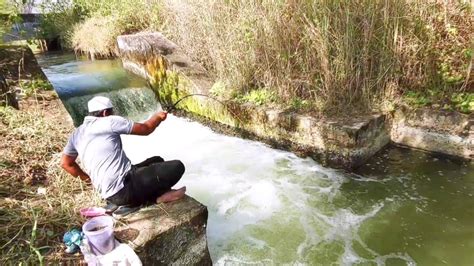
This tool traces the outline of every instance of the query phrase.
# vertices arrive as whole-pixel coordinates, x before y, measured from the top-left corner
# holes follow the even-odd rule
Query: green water
[[[349,182],[342,185],[340,199],[334,204],[349,205],[352,209],[361,212],[368,205],[378,202],[384,202],[385,206],[377,215],[375,219],[371,219],[361,225],[359,231],[360,239],[371,249],[380,254],[386,254],[398,252],[408,253],[416,262],[422,265],[474,265],[474,168],[472,164],[438,157],[420,152],[397,148],[393,148],[385,151],[357,171],[360,175],[370,178],[367,182]]]
[[[126,154],[135,163],[156,154],[168,159],[180,158],[186,166],[186,172],[179,184],[188,186],[187,193],[207,206],[209,211],[207,234],[210,253],[215,264],[244,264],[370,265],[474,265],[474,164],[422,153],[418,151],[389,147],[352,173],[326,168],[308,158],[299,158],[292,153],[276,150],[256,142],[220,135],[199,124],[170,115],[158,130],[148,137],[123,137]],[[90,61],[79,60],[69,55],[52,55],[40,59],[44,69],[74,120],[80,122],[85,112],[85,102],[94,95],[101,94],[111,97],[122,115],[138,120],[157,109],[153,94],[145,86],[143,81],[125,72],[117,60]]]
[[[354,173],[345,173],[323,169],[312,171],[300,171],[289,165],[295,163],[285,160],[280,160],[273,176],[278,196],[283,206],[266,219],[246,226],[215,247],[219,254],[219,264],[232,263],[299,263],[317,265],[474,265],[474,168],[472,164],[437,157],[421,152],[393,147],[389,147]],[[240,203],[238,209],[247,203]],[[246,208],[256,208],[250,204]],[[239,255],[227,257],[227,254]],[[313,166],[309,162],[308,169]]]

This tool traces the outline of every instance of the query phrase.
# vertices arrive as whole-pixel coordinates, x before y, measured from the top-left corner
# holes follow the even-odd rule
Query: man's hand
[[[76,162],[76,160],[77,156],[72,156],[65,154],[63,154],[61,158],[60,166],[73,176],[78,177],[85,182],[89,184],[90,184],[91,181],[89,176],[82,170]]]
[[[167,112],[157,112],[151,117],[149,119],[142,123],[134,123],[132,129],[131,134],[136,135],[147,135],[151,134],[162,121],[166,120],[167,116]]]
[[[167,112],[159,112],[156,114],[160,117],[161,121],[162,121],[166,120],[167,116]]]

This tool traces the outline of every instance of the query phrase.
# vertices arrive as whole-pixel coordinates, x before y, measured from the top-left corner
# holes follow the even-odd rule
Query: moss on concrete
[[[192,82],[187,78],[174,71],[168,70],[168,65],[162,57],[156,57],[148,62],[146,65],[150,83],[160,103],[163,105],[164,109],[174,108],[184,110],[233,127],[238,127],[243,123],[237,114],[233,113],[227,105],[202,95],[196,95],[189,97],[185,97],[193,93],[189,90],[192,86]],[[178,104],[174,106],[177,102]]]

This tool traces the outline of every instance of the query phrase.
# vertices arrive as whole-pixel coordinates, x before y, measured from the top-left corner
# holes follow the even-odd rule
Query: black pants
[[[164,161],[160,156],[155,156],[144,161],[136,165],[133,165],[131,169],[124,178],[124,187],[118,192],[106,200],[117,205],[130,205],[137,206],[146,203],[153,202],[160,196],[171,189],[180,179],[184,173],[185,168],[182,162],[178,160]]]

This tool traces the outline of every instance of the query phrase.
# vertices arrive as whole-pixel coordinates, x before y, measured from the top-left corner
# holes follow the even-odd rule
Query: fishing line
[[[192,93],[194,94],[189,94],[184,96],[177,100],[174,104],[170,105],[167,105],[163,106],[163,110],[168,112],[172,112],[172,111],[177,109],[176,107],[179,103],[185,99],[190,97],[197,96],[206,97],[215,101],[223,105],[227,110],[229,112],[234,116],[232,117],[238,120],[241,125],[242,123],[242,122],[237,115],[233,112],[231,110],[228,105],[224,102],[216,98],[206,94],[198,93]],[[148,86],[151,88],[152,88],[151,84],[148,80],[147,82]]]

